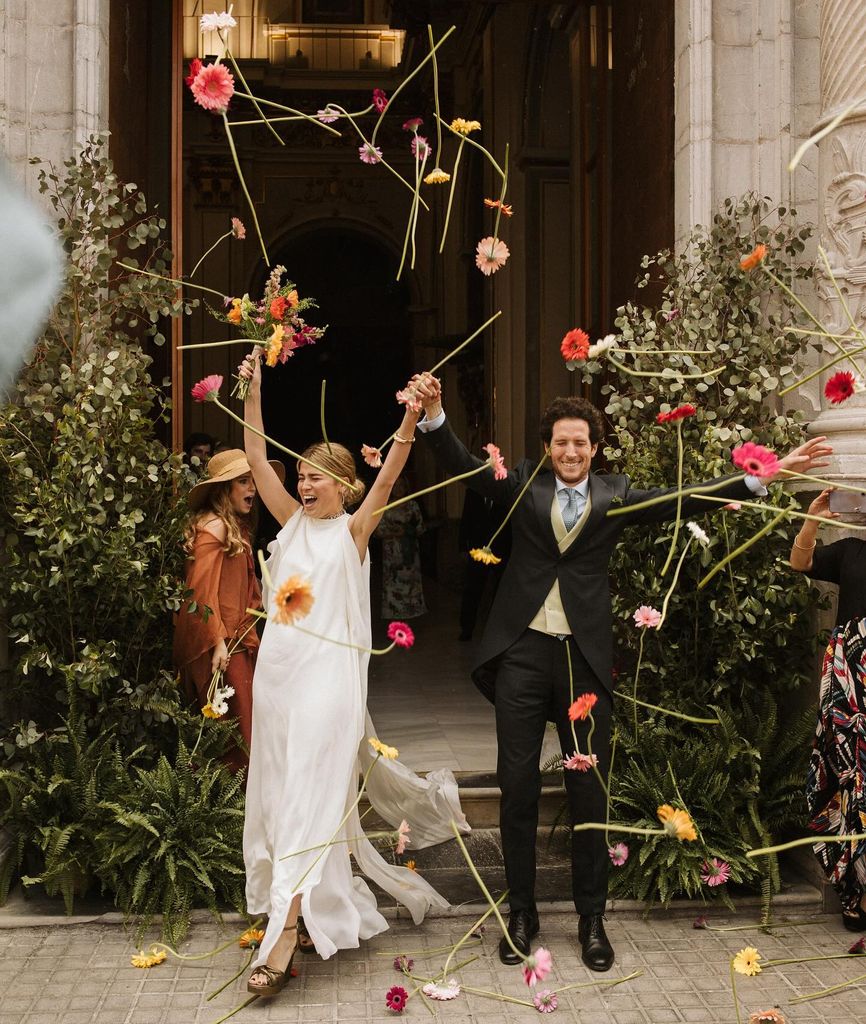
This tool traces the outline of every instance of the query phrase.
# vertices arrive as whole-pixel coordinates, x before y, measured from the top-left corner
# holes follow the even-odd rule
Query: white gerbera
[[[430,998],[441,1001],[453,999],[460,993],[460,986],[453,977],[442,984],[430,983],[423,985],[422,992]]]
[[[688,521],[685,525],[691,533],[694,539],[695,539],[704,547],[708,547],[710,543],[710,539],[706,532],[694,522]]]
[[[617,339],[615,335],[609,334],[595,344],[590,346],[588,354],[589,358],[597,358],[617,346]]]
[[[214,12],[202,15],[200,22],[201,31],[217,31],[229,29],[236,27],[237,23],[233,16],[228,12]]]

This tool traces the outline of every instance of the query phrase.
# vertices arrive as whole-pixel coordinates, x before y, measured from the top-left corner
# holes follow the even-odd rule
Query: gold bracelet
[[[794,540],[794,546],[799,548],[805,551],[811,551],[815,549],[816,545],[816,541],[814,539],[811,544],[812,545],[807,546],[799,543],[799,535],[797,535]]]
[[[415,437],[408,438],[402,438],[399,434],[395,432],[394,436],[394,440],[402,444],[411,444],[415,442]]]

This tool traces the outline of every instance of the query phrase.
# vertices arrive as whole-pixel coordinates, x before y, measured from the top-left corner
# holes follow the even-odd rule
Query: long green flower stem
[[[850,359],[855,366],[855,368],[860,370],[852,356],[866,351],[866,345],[861,345],[856,348],[835,357],[797,381],[778,392],[779,397],[782,397],[806,384],[837,364],[846,360]]]
[[[498,240],[498,233],[502,212],[502,205],[504,201],[507,189],[509,169],[509,145],[506,141],[504,163],[504,169],[498,205],[494,225],[493,235],[494,241]]]
[[[451,827],[457,842],[471,872],[496,918],[507,944],[515,954],[520,958],[521,962],[525,960],[524,954],[516,948],[501,914],[497,903],[493,899],[475,866],[467,850],[464,842],[457,827],[456,823],[452,818]]]
[[[120,261],[116,261],[116,265],[131,272],[176,285],[181,288],[186,287],[194,288],[218,296],[222,301],[225,297],[224,294],[206,286],[198,285],[185,280],[172,278],[129,265]]]
[[[631,505],[613,505],[604,513],[609,517],[628,514],[669,501],[673,495],[669,492]],[[683,488],[683,494],[686,498],[711,494],[745,478],[745,473],[744,475],[725,478],[714,484],[708,484],[694,485]],[[723,503],[727,504],[731,502],[731,498],[725,498]]]
[[[263,254],[265,264],[269,267],[269,258],[262,234],[254,204],[247,187],[240,164],[229,121],[225,110],[222,117],[229,147],[242,190],[246,199]]]
[[[281,451],[287,454],[297,461],[303,461],[342,485],[347,486],[351,492],[355,490],[354,485],[320,465],[310,458],[302,459],[302,456],[269,437],[247,422],[222,403],[218,397],[208,399],[243,427],[251,431]]]
[[[436,977],[441,977],[444,981],[447,977],[449,968],[452,960],[459,950],[471,939],[478,928],[482,926],[487,919],[495,910],[490,906],[472,925],[450,951],[442,970]],[[498,908],[507,896],[504,892],[495,903],[495,907]]]
[[[433,42],[433,34],[432,27],[429,23],[427,27],[428,33],[428,39],[430,46],[430,57],[432,65],[434,109],[436,122],[437,138],[437,144],[434,167],[440,167],[440,162],[442,147],[442,139],[440,109],[439,94],[439,86],[438,63]]]
[[[760,930],[766,932],[787,927],[799,927],[816,926],[825,922],[822,920],[815,921],[810,919],[802,921],[786,921],[775,924],[764,924],[760,922],[756,922],[752,924],[732,926],[712,926],[708,924],[702,926],[700,930],[706,930],[718,932],[730,932]]]
[[[592,738],[596,725],[594,717],[590,709],[587,714],[590,724],[587,739],[587,755],[590,759],[591,766],[607,799],[608,809],[610,801],[610,792],[595,762],[592,747]],[[569,678],[570,698],[569,708],[575,702],[573,668],[572,660],[568,638],[566,636],[565,643]],[[580,749],[573,720],[569,716],[569,722],[575,746],[575,753],[579,753]]]
[[[300,891],[303,883],[316,866],[329,847],[335,842],[338,835],[353,811],[357,809],[366,786],[370,774],[382,755],[376,751],[376,757],[370,765],[364,775],[356,798],[341,820],[328,842],[301,877],[292,892],[293,896]],[[278,859],[283,860],[288,858],[291,854]]]
[[[241,70],[229,48],[222,31],[218,31],[218,35],[225,49],[225,55],[229,60],[243,88],[246,92],[246,96],[251,100],[254,108],[279,144],[285,147],[285,142],[279,134],[273,127],[261,108],[259,102],[253,95],[248,84],[245,79]],[[316,119],[309,117],[310,121]],[[298,114],[304,114],[299,111]]]
[[[236,973],[206,997],[206,1001],[210,1001],[220,994],[230,985],[240,977],[245,971],[249,969],[256,951],[256,947],[252,947],[246,962]]]
[[[866,974],[862,974],[854,978],[842,983],[820,990],[789,999],[789,1004],[799,1004],[825,997],[852,985],[854,985],[866,980]],[[855,954],[861,957],[862,954]]]
[[[259,104],[286,111],[294,115],[296,119],[312,121],[316,126],[329,133],[340,137],[341,133],[316,117],[278,102],[259,97],[257,98],[248,92],[246,93],[236,90],[234,95],[240,98],[247,99]],[[233,124],[262,123],[257,120],[249,122],[229,122]],[[272,121],[278,121],[275,117]]]
[[[388,831],[378,831],[337,840],[333,840],[293,852],[280,858],[282,860],[286,860],[319,849],[331,846],[356,842],[366,839],[392,838],[400,834],[395,830]]]
[[[788,171],[793,172],[799,164],[808,149],[833,132],[851,113],[863,101],[859,96],[854,102],[847,106],[820,130],[804,140],[798,148],[788,165]]]
[[[864,494],[864,488],[829,480],[809,474],[803,474],[793,470],[780,469],[779,474],[792,479],[800,479],[819,484],[826,487],[830,487],[839,490],[843,490],[862,495]]]
[[[487,159],[500,178],[504,177],[505,173],[488,150],[481,144],[475,141],[468,135],[464,136],[462,133],[450,128],[450,125],[439,116],[435,115],[437,123],[446,127],[456,136],[464,138],[467,143],[480,151]]]
[[[344,117],[352,117],[357,118],[369,114],[374,108],[372,103],[361,111],[337,113],[341,109],[333,105],[329,105],[334,112],[335,118]],[[270,118],[271,123],[291,122],[310,119],[311,115],[299,111],[296,115],[274,117]],[[246,120],[231,120],[232,126],[249,126],[262,124],[261,118]],[[259,102],[285,109],[292,109],[271,101],[259,100]],[[327,126],[329,131],[340,136],[338,131]],[[325,124],[317,117],[312,117],[318,124]]]
[[[737,1024],[742,1024],[742,1018],[740,1013],[739,1004],[736,988],[736,981],[734,965],[734,958],[732,957],[729,964],[730,978],[733,998],[736,1016]]]
[[[233,339],[203,343],[195,343],[176,346],[178,350],[198,349],[229,346],[237,344],[248,344],[261,345],[266,344],[255,339],[243,338],[237,338]]]
[[[793,333],[826,338],[832,340],[836,340],[856,342],[865,340],[863,332],[858,330],[856,334],[844,333],[846,334],[837,334],[822,330],[816,330],[807,328],[787,327],[786,330]]]
[[[591,822],[572,825],[572,831],[599,830],[608,831],[616,833],[626,833],[645,836],[664,835],[668,834],[665,829],[650,829],[631,826],[627,826],[617,823],[606,823]]]
[[[473,470],[454,476],[394,501],[373,512],[374,517],[380,515],[411,500],[443,488],[457,482],[462,481],[478,474],[483,471],[491,468],[489,462],[484,462]]]
[[[630,376],[649,378],[664,377],[671,377],[671,373],[663,371],[642,371],[632,370],[611,356],[608,351],[607,359],[612,365],[622,372]],[[673,375],[676,380],[702,380],[709,377],[716,377],[725,370],[727,364],[723,364],[720,368],[694,374],[685,374],[673,371]]]
[[[197,954],[180,954],[172,947],[166,944],[157,942],[152,944],[152,948],[163,950],[175,958],[182,961],[191,962],[208,959],[236,944],[246,931],[256,927],[260,924],[262,919],[258,918],[250,925],[246,927],[240,936],[236,936],[212,950],[205,953]]]
[[[639,701],[637,697],[639,676],[642,664],[646,632],[646,628],[642,628],[640,634],[639,651],[633,683],[633,715],[634,737],[636,742],[638,738],[638,706],[643,703]]]
[[[459,166],[465,142],[465,136],[461,136],[451,175],[451,180],[444,224],[439,249],[439,255],[443,252],[447,235],[455,190],[458,171]],[[437,128],[441,133],[441,128],[437,121]]]
[[[850,326],[853,331],[858,332],[859,329],[852,315],[850,308],[838,283],[830,265],[825,249],[819,243],[818,252],[822,260],[827,275],[831,281],[837,296],[844,311],[848,319]]]
[[[866,840],[866,834],[847,834],[839,835],[817,834],[773,846],[749,850],[745,855],[749,858],[753,858],[770,855],[801,846],[814,845],[818,843],[832,843],[853,842]]]
[[[218,238],[205,252],[199,259],[188,276],[193,277],[199,268],[201,264],[210,253],[224,240],[232,235],[234,231],[230,230]]]
[[[640,356],[645,355],[666,355],[677,354],[700,355],[712,355],[716,354],[715,350],[698,350],[674,348],[666,349],[630,349],[615,346],[609,350],[619,354]]]
[[[565,992],[583,988],[604,987],[612,987],[634,979],[644,974],[643,970],[636,970],[629,975],[615,979],[606,979],[589,982],[575,983],[552,990],[551,994],[559,995]],[[461,989],[467,993],[489,997],[497,1000],[535,1008],[534,1002],[505,995],[488,990],[475,988],[471,986],[461,985]]]
[[[331,638],[304,628],[293,622],[291,627],[307,635],[325,642],[371,655],[376,656],[384,655],[389,653],[396,647],[396,641],[392,642],[388,647],[380,649],[370,648]],[[267,621],[270,617],[265,611],[257,611],[247,608],[247,612],[259,618]]]
[[[678,418],[676,422],[677,438],[677,497],[676,516],[673,535],[667,557],[660,573],[660,578],[664,578],[672,563],[681,525],[681,515],[683,492],[683,469],[684,453],[682,431],[682,420]]]
[[[327,447],[329,454],[331,453],[331,445],[329,441],[326,426],[325,408],[326,388],[326,380],[323,378],[321,386],[320,409],[320,423],[323,439]]]
[[[686,556],[691,546],[693,538],[690,537],[679,558],[670,587],[665,596],[662,607],[660,620],[654,628],[660,631],[666,619],[669,602],[677,585],[681,569]]]
[[[260,998],[260,994],[254,994],[248,998],[232,1010],[213,1023],[215,1024],[222,1024],[239,1012]]]
[[[730,561],[727,562],[728,577],[731,591],[732,605],[732,609],[736,609],[737,605],[737,597],[735,581]],[[731,548],[726,515],[722,515],[721,518],[722,529],[724,534],[726,551],[728,556],[731,554]]]
[[[415,155],[415,184],[402,250],[400,263],[396,275],[396,280],[400,280],[405,263],[408,248],[411,239],[412,254],[410,265],[414,270],[415,260],[415,231],[417,223],[418,209],[420,194],[420,185],[428,156],[426,152],[421,162]]]
[[[784,510],[786,516],[799,519],[810,520],[839,529],[862,531],[866,530],[866,526],[858,525],[851,523],[844,523],[823,517],[801,512],[791,509]],[[754,509],[765,513],[777,511],[775,506],[761,504],[757,502],[738,500],[738,504],[745,508]],[[730,504],[730,499],[715,498],[702,493],[694,493],[690,496],[717,504]],[[856,493],[863,493],[858,488]]]
[[[516,497],[505,517],[493,534],[485,547],[489,549],[492,545],[496,538],[502,531],[515,510],[529,488],[534,479],[546,462],[549,456],[549,449],[546,449],[544,455]]]
[[[393,958],[397,956],[402,956],[418,958],[425,958],[450,951],[453,947],[449,945],[438,946],[431,949],[412,950],[378,951],[373,954],[379,956]],[[469,945],[482,942],[480,939],[476,939],[471,943],[466,943],[463,945]],[[502,898],[504,900],[504,893]]]
[[[649,709],[654,710],[662,714],[675,717],[695,724],[714,725],[722,724],[718,718],[704,718],[692,716],[642,701],[633,696],[631,696],[620,691],[615,691],[616,696],[631,701],[636,705]]]
[[[750,538],[720,560],[700,581],[697,586],[698,591],[703,589],[715,576],[763,537],[770,533],[781,522],[788,516],[788,510],[782,510],[777,516],[763,527]]]

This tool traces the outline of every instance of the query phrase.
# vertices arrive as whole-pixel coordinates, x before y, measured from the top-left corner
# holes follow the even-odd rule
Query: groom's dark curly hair
[[[562,419],[581,419],[587,422],[589,426],[590,439],[593,444],[599,444],[605,435],[605,423],[601,412],[589,401],[581,397],[558,397],[551,402],[542,415],[539,428],[540,436],[545,445],[550,445],[554,423]]]

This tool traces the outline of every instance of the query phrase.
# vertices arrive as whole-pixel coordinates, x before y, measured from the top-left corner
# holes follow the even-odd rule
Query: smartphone
[[[841,490],[833,490],[829,497],[829,509],[833,512],[843,514],[866,513],[866,493]]]

